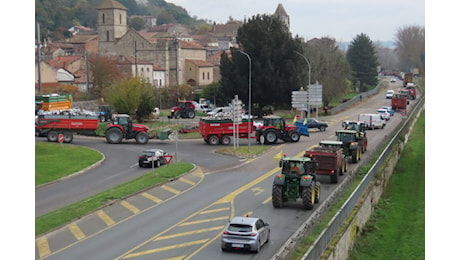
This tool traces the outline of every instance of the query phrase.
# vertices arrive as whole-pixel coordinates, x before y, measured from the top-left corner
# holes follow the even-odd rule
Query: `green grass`
[[[247,146],[239,146],[239,147],[235,149],[232,147],[221,148],[216,150],[217,153],[226,154],[234,156],[246,158],[250,158],[255,157],[263,153],[267,150],[272,146],[261,145],[263,146],[258,145],[256,146],[250,146],[249,150]]]
[[[79,218],[104,206],[116,200],[121,199],[138,192],[164,182],[170,179],[178,176],[193,169],[193,164],[179,162],[163,166],[152,172],[150,172],[133,180],[75,203],[36,218],[35,221],[35,235],[39,235]]]
[[[103,158],[102,154],[97,151],[83,147],[66,144],[36,142],[35,147],[35,185],[39,185],[53,181],[78,171],[95,163]]]
[[[354,247],[349,258],[350,260],[371,259],[424,259],[425,247],[425,211],[425,144],[424,140],[425,118],[424,113],[418,120],[400,159],[395,168],[388,187],[366,226],[361,234],[357,239]]]

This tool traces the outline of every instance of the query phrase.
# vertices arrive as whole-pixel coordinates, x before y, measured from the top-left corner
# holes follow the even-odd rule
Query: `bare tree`
[[[399,58],[401,71],[405,71],[407,72],[414,68],[420,68],[420,74],[424,76],[425,66],[425,28],[420,26],[414,25],[409,26],[404,26],[397,31],[396,37],[397,51]]]

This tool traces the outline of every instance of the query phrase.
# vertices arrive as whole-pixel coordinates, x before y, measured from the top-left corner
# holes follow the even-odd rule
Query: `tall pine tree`
[[[376,50],[374,45],[370,39],[366,34],[361,33],[361,34],[356,36],[351,43],[346,55],[346,56],[351,68],[354,80],[359,82],[359,91],[362,92],[366,91],[368,86],[376,85],[378,82],[378,73],[377,69],[378,65]]]

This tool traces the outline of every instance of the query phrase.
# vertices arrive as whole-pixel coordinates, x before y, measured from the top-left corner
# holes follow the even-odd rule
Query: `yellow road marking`
[[[222,217],[218,217],[209,219],[205,219],[196,221],[186,222],[181,223],[179,226],[185,226],[198,224],[205,223],[213,221],[223,220],[224,219],[228,219],[228,216],[224,216]]]
[[[272,198],[270,195],[266,200],[262,202],[262,204],[266,204],[269,203],[272,199]]]
[[[70,227],[68,227],[71,232],[77,240],[81,240],[81,239],[85,238],[85,235],[81,230],[76,224],[73,223],[68,226]]]
[[[162,185],[161,188],[163,188],[163,189],[173,193],[176,194],[176,195],[181,193],[182,192],[178,190],[173,188],[166,185]]]
[[[99,218],[107,224],[107,226],[113,225],[115,223],[112,218],[108,215],[102,210],[98,210],[100,211],[96,211],[98,212],[96,213]]]
[[[186,256],[184,255],[182,256],[176,257],[165,259],[166,260],[181,260]]]
[[[226,211],[230,209],[229,207],[225,207],[225,208],[214,209],[212,210],[208,210],[200,212],[200,214],[206,214],[218,212],[222,211]]]
[[[185,247],[202,244],[207,242],[210,239],[201,239],[203,240],[198,240],[180,244],[153,249],[127,255],[125,258],[129,258],[136,257],[144,255],[156,253],[158,252],[171,250]]]
[[[195,185],[195,182],[192,181],[182,177],[178,179],[180,180],[179,181],[192,185]]]
[[[120,204],[135,214],[137,214],[140,210],[132,204],[124,200],[120,202]]]
[[[142,196],[146,197],[146,198],[151,200],[157,203],[161,203],[162,201],[161,199],[157,197],[146,192],[145,192],[141,194]]]
[[[255,193],[256,196],[260,194],[265,190],[259,187],[255,187],[255,188],[250,189]]]
[[[191,235],[213,231],[222,229],[226,226],[218,226],[214,227],[203,229],[194,230],[171,235],[161,236],[153,240],[154,241],[156,241],[180,237]]]
[[[38,251],[40,258],[49,254],[50,254],[51,251],[50,250],[48,241],[46,237],[45,236],[40,238],[37,241],[37,245]]]

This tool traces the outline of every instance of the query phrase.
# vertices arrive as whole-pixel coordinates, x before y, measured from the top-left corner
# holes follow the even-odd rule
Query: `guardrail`
[[[371,181],[372,181],[380,168],[386,161],[391,154],[391,152],[398,143],[399,138],[405,139],[406,135],[416,119],[415,115],[423,109],[425,101],[425,95],[423,94],[418,100],[414,107],[408,115],[407,120],[401,121],[397,131],[393,136],[393,137],[357,187],[336,214],[330,221],[328,225],[318,237],[309,249],[301,259],[304,260],[315,260],[319,259],[339,230],[346,219],[350,216],[356,205]],[[296,242],[300,240],[305,233],[305,230],[312,226],[318,220],[320,213],[312,214],[304,223],[291,237],[271,259],[273,260],[282,259],[295,247]],[[323,209],[318,208],[317,211],[326,210],[326,205]],[[328,203],[324,202],[322,206]]]

